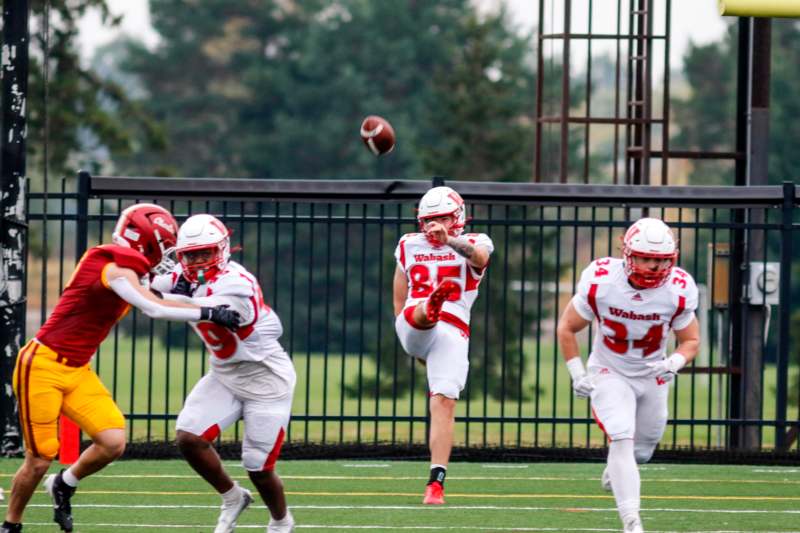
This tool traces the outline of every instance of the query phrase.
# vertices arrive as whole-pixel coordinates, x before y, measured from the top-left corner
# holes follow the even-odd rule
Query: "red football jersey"
[[[75,365],[87,363],[91,358],[116,322],[126,314],[130,305],[109,288],[103,272],[106,266],[114,262],[119,267],[133,269],[140,277],[149,272],[149,263],[145,256],[135,250],[116,245],[102,245],[90,249],[83,255],[52,313],[36,335],[38,341],[52,349]]]

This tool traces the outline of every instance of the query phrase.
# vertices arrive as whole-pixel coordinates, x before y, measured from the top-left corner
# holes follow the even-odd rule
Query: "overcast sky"
[[[717,0],[672,0],[672,38],[671,61],[674,68],[680,64],[680,60],[690,40],[700,44],[718,39],[725,27],[725,19],[719,16],[717,9]],[[121,29],[111,29],[103,26],[96,13],[91,13],[84,17],[80,29],[83,58],[89,58],[96,47],[109,42],[121,31],[137,37],[149,45],[157,43],[157,36],[150,26],[148,0],[107,0],[113,13],[124,15]],[[538,0],[474,0],[480,7],[490,9],[504,2],[509,6],[513,19],[522,28],[531,28],[535,26],[538,18]],[[616,0],[594,0],[594,23],[595,31],[607,30],[614,32]],[[586,26],[588,0],[573,0],[573,11],[575,15],[573,31],[579,31]],[[563,0],[545,0],[547,11],[554,5],[562,5]],[[580,46],[573,53],[579,54],[576,59],[580,60]],[[665,2],[656,2],[656,6],[663,6]],[[622,2],[624,10],[626,2]]]

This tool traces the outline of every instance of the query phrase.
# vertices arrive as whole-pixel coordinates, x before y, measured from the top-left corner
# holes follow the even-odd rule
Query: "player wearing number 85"
[[[431,423],[430,428],[431,472],[422,503],[443,504],[445,474],[452,446],[455,404],[467,380],[470,308],[478,296],[478,287],[489,261],[493,246],[491,239],[485,234],[462,234],[466,222],[465,205],[459,194],[449,187],[434,187],[421,198],[417,215],[421,232],[404,235],[400,240],[395,253],[397,261],[393,285],[393,299],[396,318],[395,327],[399,340],[407,353],[426,363],[430,402]]]
[[[575,394],[582,398],[590,397],[594,416],[610,442],[606,469],[602,477],[602,487],[613,492],[625,532],[641,532],[640,505],[640,479],[637,464],[648,462],[662,436],[667,422],[669,384],[680,370],[697,355],[699,343],[699,326],[694,312],[698,301],[697,287],[689,274],[675,265],[679,253],[671,229],[659,219],[644,218],[631,225],[623,237],[623,259],[607,258],[595,260],[582,273],[577,292],[562,315],[557,328],[559,343],[571,377]],[[599,329],[585,370],[580,356],[576,334],[596,319]],[[674,354],[664,357],[670,328],[674,332],[678,344]]]
[[[278,341],[282,333],[282,325],[276,313],[266,304],[257,279],[239,264],[230,260],[230,239],[228,229],[215,217],[203,214],[189,217],[178,231],[176,254],[180,262],[171,273],[158,278],[152,283],[168,298],[204,305],[227,305],[243,317],[238,328],[231,329],[204,322],[190,322],[210,352],[210,371],[198,381],[186,399],[176,424],[178,446],[188,462],[222,497],[222,508],[214,533],[233,532],[239,516],[253,500],[251,493],[230,478],[211,443],[227,427],[243,418],[242,464],[270,512],[269,533],[291,532],[295,523],[287,507],[282,483],[274,469],[289,421],[296,376],[292,362]]]

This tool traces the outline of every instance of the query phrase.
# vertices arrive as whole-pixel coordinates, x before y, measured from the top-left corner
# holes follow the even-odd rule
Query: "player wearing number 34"
[[[429,480],[423,500],[424,504],[444,504],[443,484],[452,446],[455,404],[466,382],[469,367],[468,358],[470,309],[478,294],[478,287],[488,263],[493,247],[491,239],[485,234],[461,234],[466,223],[464,202],[458,193],[449,187],[434,187],[421,198],[417,215],[421,232],[408,234],[401,238],[395,252],[397,263],[393,285],[393,301],[396,318],[395,327],[400,342],[407,353],[426,363],[431,415],[430,432],[431,467]]]
[[[641,532],[640,507],[640,479],[637,464],[648,462],[662,436],[667,422],[669,384],[680,370],[697,355],[699,343],[699,326],[694,312],[698,301],[697,287],[690,274],[675,266],[678,253],[675,239],[669,227],[659,219],[642,218],[629,227],[623,238],[623,259],[607,258],[595,260],[583,271],[577,292],[561,317],[558,327],[558,338],[576,396],[590,398],[594,416],[610,441],[606,468],[602,477],[603,488],[613,492],[625,532]],[[576,334],[596,319],[599,329],[585,370],[580,356]],[[670,328],[674,331],[678,346],[673,354],[664,357]]]
[[[266,304],[257,279],[243,267],[230,259],[230,233],[223,223],[211,215],[201,214],[188,218],[178,231],[176,253],[180,262],[171,273],[154,279],[153,287],[163,292],[165,298],[205,305],[228,305],[243,318],[234,330],[203,322],[189,322],[209,350],[210,371],[197,382],[185,401],[176,423],[178,447],[187,461],[222,497],[222,508],[214,533],[233,532],[239,516],[253,500],[251,492],[232,480],[223,467],[219,456],[211,444],[222,431],[243,418],[242,464],[270,512],[269,533],[287,533],[293,530],[294,521],[287,507],[282,483],[274,469],[289,421],[296,376],[292,362],[278,341],[282,333],[282,324],[276,313]]]

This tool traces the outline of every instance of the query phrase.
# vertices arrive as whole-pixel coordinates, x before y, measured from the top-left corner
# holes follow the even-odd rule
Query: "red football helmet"
[[[199,214],[189,218],[180,227],[176,249],[176,255],[182,266],[184,275],[188,280],[194,282],[205,283],[213,279],[226,267],[230,257],[230,232],[222,222],[214,216],[206,214]],[[201,262],[191,261],[187,255],[191,252],[195,252],[200,250],[210,250],[209,260]]]
[[[168,257],[176,245],[178,225],[171,213],[164,208],[155,204],[141,203],[129,207],[122,212],[118,220],[112,235],[112,240],[115,244],[135,249],[143,254],[147,258],[154,273],[161,273],[171,270],[175,263]]]
[[[659,287],[665,283],[675,265],[678,255],[677,244],[671,230],[663,221],[653,218],[642,218],[630,226],[623,237],[623,255],[625,262],[625,272],[631,282],[640,287],[646,289]],[[637,266],[634,257],[657,259],[662,261],[658,269],[654,270]]]

